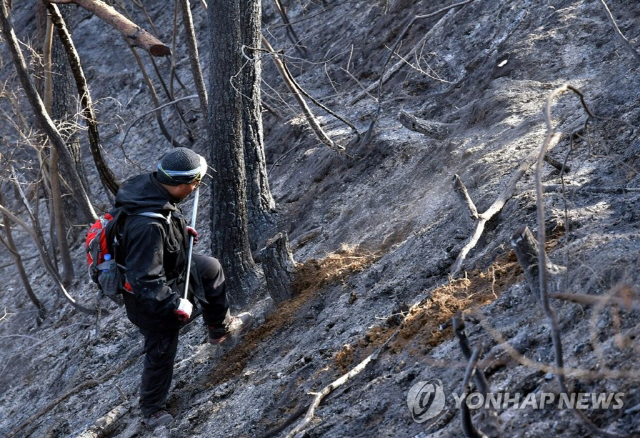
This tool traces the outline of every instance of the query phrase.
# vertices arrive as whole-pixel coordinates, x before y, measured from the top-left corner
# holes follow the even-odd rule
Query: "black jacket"
[[[181,325],[174,312],[178,305],[178,301],[183,291],[189,240],[186,228],[186,222],[178,205],[179,199],[174,198],[157,180],[154,173],[135,176],[124,183],[117,193],[115,207],[124,209],[127,215],[124,223],[122,239],[118,246],[117,261],[125,266],[126,280],[131,286],[133,293],[123,293],[128,318],[136,325],[143,329],[156,331],[175,330]],[[164,218],[141,215],[150,213]]]

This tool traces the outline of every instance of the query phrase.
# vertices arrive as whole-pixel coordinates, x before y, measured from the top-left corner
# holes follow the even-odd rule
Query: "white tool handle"
[[[192,255],[194,243],[194,236],[190,234],[190,236],[187,265],[186,278],[185,287],[183,297],[185,299],[187,299],[189,285],[191,264]],[[192,214],[192,217],[190,226],[195,230],[195,227],[197,214],[199,199],[199,185],[195,191],[195,196]]]

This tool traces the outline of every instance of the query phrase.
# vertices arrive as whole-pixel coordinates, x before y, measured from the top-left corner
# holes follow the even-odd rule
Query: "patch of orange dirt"
[[[510,253],[499,258],[485,271],[475,270],[464,278],[451,280],[446,284],[436,288],[425,300],[409,309],[399,327],[391,325],[373,327],[360,339],[352,345],[347,345],[334,356],[334,366],[343,373],[362,360],[382,345],[398,330],[397,336],[389,344],[389,350],[394,354],[408,348],[412,354],[425,354],[440,343],[453,337],[452,327],[441,328],[458,312],[464,312],[476,307],[484,306],[495,300],[506,289],[517,282],[522,272],[514,254]]]
[[[206,388],[225,382],[241,373],[251,355],[263,341],[270,338],[284,327],[288,326],[296,313],[306,304],[315,297],[318,291],[328,285],[343,281],[351,274],[362,270],[378,258],[379,254],[362,250],[356,247],[343,245],[338,251],[328,254],[324,259],[311,259],[297,266],[292,286],[293,298],[279,305],[277,309],[266,318],[265,322],[245,335],[241,343],[225,355],[207,379]]]

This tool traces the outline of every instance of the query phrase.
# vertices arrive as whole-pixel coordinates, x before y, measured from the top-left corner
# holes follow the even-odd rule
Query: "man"
[[[165,406],[171,382],[178,341],[178,331],[191,317],[194,302],[199,303],[208,332],[210,344],[219,345],[245,330],[252,324],[253,318],[248,312],[231,317],[225,286],[225,277],[219,262],[214,258],[193,253],[188,300],[183,298],[190,235],[197,241],[197,232],[187,225],[178,204],[195,190],[207,170],[205,158],[186,148],[175,148],[163,157],[156,172],[136,176],[126,181],[117,193],[115,207],[122,207],[127,212],[122,238],[118,245],[117,262],[125,267],[126,278],[130,291],[123,293],[128,319],[139,328],[144,337],[145,356],[140,389],[140,407],[146,423],[153,428],[170,423],[172,419]]]

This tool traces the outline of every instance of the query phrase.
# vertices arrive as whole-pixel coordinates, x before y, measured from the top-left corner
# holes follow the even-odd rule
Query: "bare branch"
[[[185,147],[181,143],[176,140],[173,134],[169,133],[163,120],[162,115],[159,109],[160,105],[159,99],[152,81],[147,72],[140,56],[133,46],[129,46],[136,60],[150,92],[153,103],[156,108],[153,111],[155,114],[158,125],[162,133],[172,146],[177,147]],[[172,105],[174,102],[170,102]]]
[[[85,78],[80,59],[64,21],[57,7],[53,4],[47,3],[47,8],[51,16],[52,22],[56,27],[61,41],[65,49],[76,84],[82,107],[82,114],[87,124],[87,129],[89,144],[93,159],[103,184],[105,188],[115,195],[120,185],[116,177],[106,163],[102,154],[97,120],[93,109],[93,105],[87,82]]]
[[[297,35],[290,21],[282,4],[281,0],[274,0],[277,9],[281,17],[286,28],[286,33],[293,46],[298,53],[301,57],[306,58],[308,54],[305,46],[300,44],[300,39]]]
[[[595,117],[587,106],[582,92],[568,83],[552,91],[547,100],[545,112],[545,119],[547,127],[547,134],[539,153],[535,173],[536,198],[538,231],[538,266],[543,267],[539,270],[539,291],[542,308],[549,322],[555,354],[556,368],[561,371],[555,374],[561,391],[568,393],[564,378],[564,365],[562,345],[556,310],[550,306],[549,299],[547,276],[547,258],[544,246],[546,241],[545,220],[544,200],[542,178],[542,169],[546,153],[552,138],[555,134],[555,130],[552,126],[551,117],[551,107],[554,98],[566,91],[572,91],[580,97],[582,105],[590,117]],[[579,410],[571,409],[595,435],[606,437],[620,437],[624,435],[607,432],[599,428],[587,418],[585,414]]]
[[[357,375],[365,369],[369,363],[376,361],[380,354],[398,334],[400,330],[397,330],[387,341],[373,353],[366,358],[350,371],[323,388],[319,393],[315,393],[315,397],[302,421],[291,431],[287,434],[287,438],[293,438],[298,433],[303,431],[313,418],[316,409],[320,404],[324,398],[336,389]]]
[[[40,245],[36,234],[27,224],[17,217],[10,211],[0,204],[0,211],[9,219],[21,226],[32,238],[40,253],[42,262],[63,295],[72,306],[85,314],[94,315],[98,314],[95,310],[87,308],[81,305],[69,294],[59,278],[46,253],[46,250]],[[104,309],[102,313],[106,312]]]
[[[120,32],[128,43],[141,48],[147,51],[154,56],[166,56],[171,54],[170,48],[152,35],[122,15],[111,6],[99,0],[74,0],[62,2],[65,3],[74,3],[93,13]],[[61,3],[60,1],[53,1],[53,3]]]
[[[548,297],[572,302],[580,304],[601,306],[606,305],[619,306],[631,310],[640,310],[640,301],[620,297],[610,296],[602,296],[568,293],[550,293]]]
[[[186,96],[167,103],[161,105],[139,116],[133,121],[129,125],[125,132],[123,139],[120,145],[120,149],[123,147],[127,137],[130,130],[133,126],[135,124],[144,117],[150,114],[158,111],[166,107],[174,104],[181,101],[191,99],[198,98],[198,95],[189,95],[191,96]]]
[[[462,203],[466,205],[469,211],[471,219],[478,219],[479,215],[476,207],[468,192],[466,186],[462,182],[459,176],[456,173],[454,176],[454,190],[458,195]]]
[[[480,352],[480,348],[475,348],[468,359],[468,364],[466,368],[462,384],[462,391],[464,395],[464,399],[461,405],[461,418],[462,428],[465,436],[469,438],[487,438],[485,434],[475,428],[472,422],[471,416],[466,401],[466,397],[469,391],[469,382],[476,368]]]
[[[636,61],[640,63],[640,55],[633,47],[627,39],[622,33],[617,25],[612,13],[611,12],[604,0],[600,0],[600,1],[604,8],[606,12],[608,17],[612,24],[617,36],[628,49],[634,57]]]
[[[459,312],[451,320],[453,326],[454,332],[464,356],[470,363],[474,361],[472,351],[465,331],[464,316]],[[499,424],[497,414],[493,407],[489,407],[485,412],[488,418],[488,426],[487,430],[489,435],[493,437],[499,436]],[[483,370],[476,367],[476,372],[474,378],[478,391],[485,397],[491,391],[485,374]],[[481,351],[483,347],[479,347],[476,351]],[[472,427],[469,415],[469,425]],[[466,409],[466,403],[463,403],[463,404]],[[467,385],[463,385],[464,390]],[[474,360],[477,361],[478,357]]]
[[[0,236],[0,241],[9,251],[13,256],[15,265],[18,270],[20,276],[27,295],[31,301],[38,310],[37,324],[40,325],[46,317],[47,311],[45,307],[35,294],[32,288],[24,266],[22,262],[22,258],[17,249],[12,236],[11,225],[7,216],[3,214],[3,228],[6,235],[6,241]],[[0,205],[3,201],[2,196],[0,192]],[[6,315],[6,308],[5,310],[5,317]]]
[[[382,84],[386,81],[385,77],[388,64],[396,51],[400,43],[411,28],[418,20],[436,16],[451,9],[462,6],[472,2],[474,0],[466,0],[440,9],[432,13],[424,15],[417,15],[411,20],[400,34],[391,49],[383,67],[378,84],[377,101],[378,99],[377,110],[361,142],[362,144],[366,144],[370,140],[380,115],[382,108]],[[404,60],[400,60],[399,64],[404,65]],[[412,49],[416,51],[419,44]],[[353,101],[352,104],[356,102],[357,101]]]
[[[191,12],[190,1],[188,0],[180,0],[180,2],[182,13],[182,19],[185,30],[186,41],[189,52],[189,57],[193,77],[200,103],[201,110],[205,121],[208,120],[208,98],[205,84],[199,58],[197,43]]]
[[[333,150],[338,151],[344,151],[344,147],[338,145],[332,140],[328,136],[320,126],[315,117],[300,94],[299,90],[291,79],[290,75],[279,53],[276,53],[273,48],[263,35],[262,41],[267,50],[274,55],[273,58],[277,68],[286,85],[294,96],[303,112],[310,126],[320,141]]]
[[[73,159],[62,137],[47,113],[41,98],[30,79],[24,58],[18,44],[17,39],[9,21],[5,3],[0,1],[0,27],[6,43],[11,53],[18,76],[39,124],[46,133],[68,169],[75,198],[88,222],[95,221],[97,216],[91,204],[81,179],[75,167]]]

